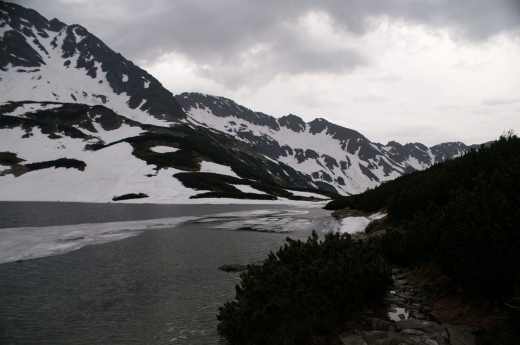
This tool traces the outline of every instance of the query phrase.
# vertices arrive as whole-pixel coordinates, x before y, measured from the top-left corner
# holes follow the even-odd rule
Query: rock
[[[384,230],[379,230],[374,232],[368,236],[369,240],[371,238],[379,238],[383,236],[383,235],[387,233],[386,229],[382,229]]]
[[[421,335],[426,334],[423,332],[418,330],[412,329],[405,329],[401,331],[400,334],[405,335]]]
[[[394,325],[392,322],[388,321],[381,320],[376,318],[366,318],[363,323],[369,328],[374,331],[387,331],[389,327]]]
[[[222,270],[228,272],[236,272],[243,271],[247,270],[247,265],[239,264],[226,264],[221,266],[217,268],[220,270]]]
[[[426,315],[425,315],[421,313],[414,313],[413,316],[415,319],[419,319],[424,320],[427,318]]]
[[[369,345],[395,345],[402,344],[415,345],[416,341],[404,336],[402,336],[398,333],[390,332],[386,333],[387,337],[386,338],[377,340]]]
[[[447,327],[450,341],[451,345],[478,345],[477,338],[471,333],[476,333],[478,330],[478,328],[466,326],[458,326],[448,325]]]
[[[412,329],[419,330],[424,332],[433,333],[440,333],[445,332],[445,327],[431,321],[424,321],[412,319],[409,319],[396,322],[394,326],[397,331],[401,331],[405,329]]]
[[[386,332],[380,331],[373,331],[369,332],[365,332],[364,334],[364,338],[367,343],[371,344],[371,343],[381,339],[387,338],[388,336]]]
[[[349,207],[344,208],[346,209],[339,210],[332,213],[330,215],[336,219],[341,219],[349,216],[353,216],[355,213],[355,211],[350,209]]]
[[[345,335],[340,335],[339,340],[341,345],[367,345],[367,343],[364,339],[362,335],[357,335],[347,334]]]
[[[425,340],[420,342],[417,344],[432,345],[439,345],[435,340],[427,339]]]
[[[445,339],[441,334],[436,333],[431,335],[430,339],[435,340],[439,345],[443,345],[446,344],[446,340]]]

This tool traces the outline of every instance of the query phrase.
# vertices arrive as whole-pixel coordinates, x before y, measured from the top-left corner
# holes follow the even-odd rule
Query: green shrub
[[[520,139],[515,136],[501,138],[489,147],[474,151],[458,159],[438,165],[434,174],[423,174],[429,181],[419,181],[421,188],[416,185],[408,186],[401,192],[395,194],[388,200],[388,209],[391,215],[399,214],[403,218],[408,217],[405,213],[413,211],[412,201],[425,198],[430,204],[424,211],[415,209],[412,222],[405,223],[406,233],[390,232],[381,239],[380,246],[382,252],[389,258],[412,265],[419,265],[434,261],[445,275],[471,293],[487,295],[493,298],[506,300],[515,296],[515,290],[520,284],[520,255],[520,183]],[[460,176],[452,181],[447,181],[446,176]],[[439,190],[445,194],[439,197]]]
[[[287,243],[275,253],[270,253],[266,261],[260,265],[250,265],[248,271],[241,274],[241,283],[236,288],[236,300],[225,303],[219,310],[219,327],[232,343],[249,344],[302,344],[309,343],[313,337],[333,333],[345,320],[345,316],[356,312],[367,302],[381,300],[391,281],[390,274],[384,267],[374,249],[360,241],[353,240],[350,235],[328,234],[323,241],[319,241],[315,231],[305,242],[287,238]]]

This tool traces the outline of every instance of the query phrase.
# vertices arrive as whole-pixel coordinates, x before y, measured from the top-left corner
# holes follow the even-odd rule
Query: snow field
[[[81,103],[91,105],[103,105],[113,110],[117,113],[144,124],[149,124],[166,127],[169,123],[155,118],[144,111],[129,108],[128,103],[130,97],[123,93],[115,94],[106,79],[106,73],[102,72],[100,63],[96,62],[94,67],[98,67],[96,78],[91,78],[85,69],[75,69],[79,53],[68,59],[63,59],[61,46],[66,35],[66,27],[58,33],[44,30],[49,36],[48,38],[41,37],[30,27],[40,43],[46,50],[48,55],[44,52],[30,39],[26,41],[32,48],[40,54],[46,64],[36,68],[21,68],[8,65],[6,71],[0,71],[0,102],[29,100],[38,101],[53,101],[69,103]],[[52,47],[51,42],[57,37],[57,48]],[[107,99],[106,103],[95,95],[104,95]],[[72,61],[68,67],[63,64],[66,60]],[[29,72],[16,72],[20,69],[24,69]]]

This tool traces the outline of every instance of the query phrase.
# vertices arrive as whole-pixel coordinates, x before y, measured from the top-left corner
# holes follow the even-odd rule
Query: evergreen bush
[[[514,135],[502,137],[488,148],[482,147],[477,151],[472,151],[460,158],[438,165],[434,171],[419,175],[425,178],[412,186],[408,185],[401,191],[395,193],[388,201],[388,209],[391,216],[399,218],[410,218],[409,214],[413,214],[413,220],[405,225],[406,232],[389,232],[381,239],[380,246],[383,253],[390,258],[412,265],[419,265],[434,261],[445,274],[469,292],[486,295],[498,299],[515,298],[520,281],[520,199],[520,139]],[[413,212],[414,203],[423,205],[427,201],[429,205],[426,210],[421,206]]]
[[[345,316],[357,311],[368,302],[381,300],[391,281],[390,273],[386,270],[373,247],[352,239],[348,234],[327,234],[322,242],[318,240],[318,236],[315,231],[305,242],[288,238],[286,244],[275,253],[271,252],[265,262],[260,265],[249,265],[247,272],[241,274],[241,282],[236,288],[236,300],[225,303],[219,310],[219,327],[232,343],[249,344],[305,344],[321,334],[332,334],[345,320]]]

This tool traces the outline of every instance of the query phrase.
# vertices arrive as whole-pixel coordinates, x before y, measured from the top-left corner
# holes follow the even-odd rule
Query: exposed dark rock
[[[370,178],[370,180],[371,180],[375,181],[380,182],[379,178],[370,171],[370,169],[364,166],[360,163],[358,163],[359,165],[359,167],[363,174]]]
[[[324,160],[325,164],[326,165],[328,169],[333,170],[335,166],[336,167],[339,167],[339,165],[336,160],[336,159],[325,154],[322,155],[322,156]]]
[[[7,66],[10,64],[14,67],[39,67],[45,64],[40,54],[36,51],[26,42],[26,38],[20,33],[13,30],[5,32],[3,36],[0,40],[0,44],[4,47],[0,51],[0,68],[5,71]]]
[[[91,108],[88,115],[101,125],[103,129],[107,131],[114,130],[120,127],[123,122],[123,118],[110,109],[100,105],[96,105]]]
[[[295,115],[291,114],[289,114],[278,119],[278,122],[280,125],[292,130],[297,133],[304,132],[306,129],[306,123],[299,117]]]

